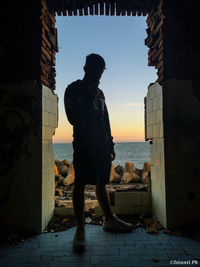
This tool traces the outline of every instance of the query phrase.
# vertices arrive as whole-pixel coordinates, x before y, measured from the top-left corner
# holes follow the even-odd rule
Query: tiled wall
[[[54,206],[55,184],[54,161],[54,154],[52,148],[52,136],[55,130],[58,126],[58,98],[51,89],[45,86],[42,86],[42,229],[44,229],[48,223],[53,214],[54,210]]]
[[[146,111],[145,109],[146,117],[146,140],[152,140],[152,143],[150,147],[151,176],[151,191],[152,213],[157,216],[158,220],[161,222],[164,227],[166,227],[166,203],[165,180],[165,174],[164,151],[164,146],[163,123],[163,96],[162,85],[161,87],[157,81],[155,84],[149,86],[147,95],[146,100]]]
[[[200,154],[199,150],[200,146],[199,132],[200,128],[200,103],[195,95],[192,81],[187,79],[182,80],[174,79],[169,79],[164,85],[164,107],[165,129],[165,155],[166,177],[166,188],[167,194],[166,198],[167,216],[167,221],[168,227],[173,227],[179,224],[195,224],[200,223]]]
[[[200,223],[200,164],[200,154],[199,150],[200,144],[199,134],[200,126],[200,103],[196,95],[193,84],[191,80],[170,79],[164,82],[163,87],[156,83],[152,85],[148,88],[148,93],[146,99],[146,139],[152,139],[152,143],[150,152],[151,164],[152,200],[152,211],[158,218],[163,225],[168,228],[173,228],[179,225],[197,224]]]

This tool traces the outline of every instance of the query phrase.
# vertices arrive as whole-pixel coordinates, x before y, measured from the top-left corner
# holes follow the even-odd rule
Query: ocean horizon
[[[115,141],[117,142],[113,142],[116,143],[148,143],[145,141]],[[60,142],[55,142],[55,141],[51,143],[56,144],[63,144],[68,143],[66,144],[71,143],[72,143],[73,140],[69,142],[62,142],[64,141]]]
[[[150,160],[150,146],[148,142],[140,141],[142,142],[115,142],[115,146],[116,157],[113,163],[115,167],[118,165],[125,166],[125,162],[132,162],[135,167],[141,169],[142,169],[145,162],[149,162]],[[73,158],[73,150],[72,143],[70,142],[54,142],[53,145],[54,156],[56,160],[57,159],[62,160],[67,159],[71,165]]]

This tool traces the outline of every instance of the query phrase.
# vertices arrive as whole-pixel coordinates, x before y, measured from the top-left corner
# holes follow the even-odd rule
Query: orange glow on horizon
[[[123,109],[111,110],[110,115],[111,134],[112,134],[114,142],[145,142],[144,133],[144,113],[143,106],[135,108],[131,109]],[[73,129],[72,125],[68,122],[64,112],[60,111],[61,114],[59,118],[59,123],[58,127],[55,131],[55,135],[53,137],[53,143],[73,142]]]
[[[119,128],[115,128],[113,124],[112,131],[113,141],[116,142],[141,142],[145,141],[144,136],[144,126],[142,125],[139,127],[135,128],[135,127],[131,129],[130,126]],[[72,142],[73,140],[73,136],[72,138],[73,133],[73,129],[70,125],[66,125],[63,127],[60,126],[60,127],[56,129],[55,134],[53,137],[53,143],[57,143]]]

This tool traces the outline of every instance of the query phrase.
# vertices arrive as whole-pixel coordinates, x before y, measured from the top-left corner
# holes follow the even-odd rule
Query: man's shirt
[[[113,137],[111,135],[109,117],[104,95],[102,91],[98,88],[96,96],[92,96],[88,94],[88,89],[84,81],[78,80],[69,85],[66,89],[64,97],[64,101],[66,114],[69,121],[73,126],[74,134],[73,132],[74,140],[77,141],[88,142],[92,145],[97,145],[103,143],[103,142],[107,144],[111,153],[112,153],[114,145],[113,141]]]

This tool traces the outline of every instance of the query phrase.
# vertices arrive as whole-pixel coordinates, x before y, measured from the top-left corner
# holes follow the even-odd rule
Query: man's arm
[[[107,107],[105,102],[104,111],[104,116],[106,131],[107,136],[108,140],[107,139],[109,149],[111,154],[112,160],[114,160],[116,156],[116,154],[114,148],[115,143],[113,141],[113,136],[111,136],[111,131],[109,117]]]
[[[76,88],[75,88],[68,86],[65,92],[64,98],[64,102],[66,114],[69,121],[73,126],[76,124],[80,124],[85,114],[89,108],[90,104],[90,100],[87,96],[80,96],[74,93],[74,92]]]

